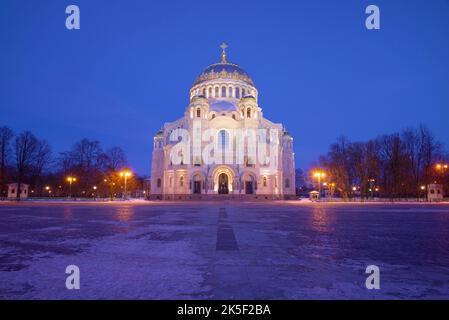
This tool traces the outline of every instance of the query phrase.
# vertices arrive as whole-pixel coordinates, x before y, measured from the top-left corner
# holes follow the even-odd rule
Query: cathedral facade
[[[293,144],[293,139],[281,124],[272,122],[265,118],[258,103],[258,91],[251,77],[238,65],[228,62],[225,50],[227,46],[222,44],[221,62],[209,66],[198,76],[189,92],[189,102],[183,117],[173,122],[166,123],[154,138],[152,159],[151,182],[151,199],[163,199],[168,200],[221,198],[226,199],[287,199],[295,197],[295,174]]]

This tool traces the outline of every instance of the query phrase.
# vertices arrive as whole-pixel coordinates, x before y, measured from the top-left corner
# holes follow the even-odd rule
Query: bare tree
[[[109,149],[102,155],[104,167],[103,172],[109,191],[109,193],[111,200],[114,196],[115,191],[115,187],[120,183],[119,175],[119,170],[125,167],[127,164],[125,153],[120,147],[113,147]]]
[[[336,183],[337,189],[345,199],[351,192],[352,186],[358,186],[362,197],[367,197],[369,193],[373,194],[374,183],[379,186],[382,194],[392,197],[390,198],[415,196],[419,196],[419,185],[435,180],[435,172],[433,164],[443,158],[441,145],[424,125],[414,128],[408,128],[399,133],[384,135],[368,142],[350,142],[344,138],[340,138],[337,143],[332,144],[327,155],[321,158],[321,164],[326,167],[331,179]]]
[[[0,197],[2,196],[4,188],[7,182],[7,166],[9,161],[11,157],[11,141],[14,135],[13,131],[9,128],[5,126],[0,127]]]
[[[126,166],[127,162],[126,158],[125,153],[122,148],[118,147],[112,147],[105,152],[105,159],[104,161],[107,171],[117,172],[118,171],[122,168]]]
[[[18,136],[15,140],[14,151],[15,149],[15,160],[17,172],[17,181],[16,181],[18,185],[16,195],[17,193],[17,199],[20,200],[20,196],[21,184],[23,183],[26,176],[31,171],[34,162],[36,158],[37,151],[39,146],[39,142],[37,138],[29,131],[25,131]]]
[[[330,150],[326,156],[320,158],[321,163],[327,170],[330,176],[336,184],[336,188],[345,200],[350,195],[352,182],[352,169],[349,160],[349,153],[348,148],[350,144],[349,140],[344,137],[340,137],[338,141],[330,146]]]
[[[38,143],[33,163],[32,164],[32,173],[34,177],[34,185],[37,190],[42,190],[43,181],[45,180],[45,174],[50,167],[53,162],[52,159],[52,151],[51,147],[46,140],[39,140]]]
[[[90,191],[91,186],[93,185],[93,181],[98,180],[101,175],[101,169],[104,163],[103,151],[102,150],[99,142],[86,139],[83,139],[76,143],[69,152],[62,153],[60,161],[68,172],[77,174],[80,178],[80,182],[84,187],[86,192]]]

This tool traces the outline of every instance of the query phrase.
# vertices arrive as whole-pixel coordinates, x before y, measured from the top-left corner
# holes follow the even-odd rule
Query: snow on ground
[[[323,299],[449,299],[449,205],[342,204],[282,202],[239,203],[227,201],[211,203],[191,202],[131,202],[116,204],[54,204],[50,205],[25,203],[0,206],[0,299]],[[365,267],[371,264],[379,266],[381,273],[381,290],[367,290],[365,286]],[[67,290],[65,286],[67,265],[77,265],[81,272],[81,290]]]

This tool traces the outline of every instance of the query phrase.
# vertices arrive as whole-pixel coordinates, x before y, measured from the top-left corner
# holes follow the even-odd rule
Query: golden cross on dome
[[[227,44],[223,42],[220,46],[222,50],[221,61],[222,64],[226,64],[227,63],[226,58],[226,51],[225,51],[228,46]]]

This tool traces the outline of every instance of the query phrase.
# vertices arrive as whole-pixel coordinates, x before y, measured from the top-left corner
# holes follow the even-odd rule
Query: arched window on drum
[[[219,149],[223,152],[228,148],[229,148],[229,142],[230,144],[229,137],[229,133],[225,130],[220,130],[218,134],[218,145]]]

